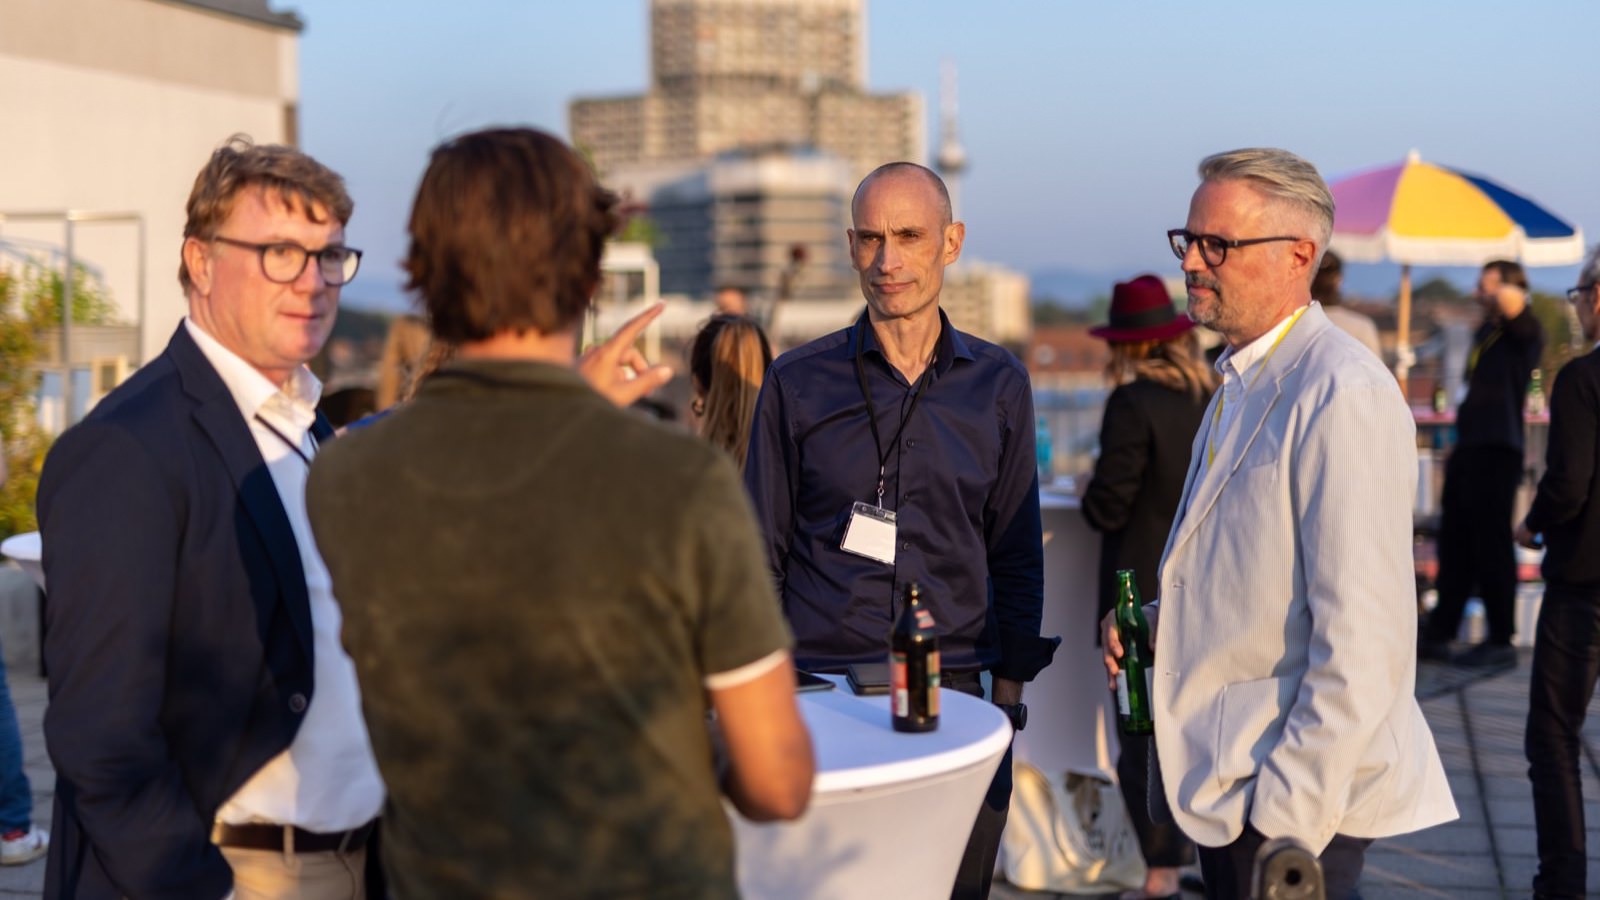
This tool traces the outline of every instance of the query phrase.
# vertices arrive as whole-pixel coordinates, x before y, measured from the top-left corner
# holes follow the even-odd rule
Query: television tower
[[[941,138],[936,159],[936,166],[948,189],[954,218],[959,222],[962,211],[960,200],[960,175],[967,169],[967,155],[959,141],[957,117],[957,72],[954,62],[946,58],[941,64],[940,110]]]

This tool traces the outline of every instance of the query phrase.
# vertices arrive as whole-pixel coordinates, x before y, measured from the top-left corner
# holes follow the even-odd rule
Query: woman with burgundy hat
[[[1101,451],[1081,505],[1089,525],[1103,534],[1099,573],[1099,620],[1115,604],[1115,571],[1132,568],[1142,599],[1155,599],[1159,562],[1180,500],[1193,442],[1217,380],[1201,356],[1190,318],[1176,311],[1164,283],[1152,274],[1114,285],[1107,325],[1091,328],[1090,333],[1107,341],[1112,354],[1105,373],[1113,389],[1106,402],[1100,437]],[[1152,823],[1147,804],[1150,738],[1122,736],[1118,770],[1122,790],[1149,869],[1143,890],[1124,893],[1123,899],[1179,897],[1179,866],[1194,863],[1194,849],[1176,825]]]

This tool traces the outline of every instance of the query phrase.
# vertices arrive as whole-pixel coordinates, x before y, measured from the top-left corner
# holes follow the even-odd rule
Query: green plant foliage
[[[1545,342],[1540,366],[1543,371],[1544,382],[1547,392],[1554,383],[1554,376],[1559,369],[1574,357],[1572,321],[1568,313],[1569,304],[1561,297],[1536,291],[1531,294],[1530,301],[1533,312],[1545,331]]]
[[[1431,301],[1435,300],[1452,301],[1461,300],[1469,296],[1444,277],[1433,277],[1415,287],[1412,293],[1413,302]],[[1391,298],[1397,300],[1398,294]]]
[[[643,213],[636,213],[628,216],[617,238],[619,241],[644,243],[653,249],[663,249],[667,242],[664,235],[654,221]]]
[[[0,539],[37,528],[34,505],[38,479],[49,440],[38,427],[34,409],[34,399],[39,375],[32,365],[39,352],[36,324],[28,317],[28,307],[37,305],[24,302],[18,295],[23,293],[28,281],[0,272],[0,451],[5,454],[9,478],[0,487]]]
[[[64,281],[61,273],[52,268],[30,265],[24,269],[19,280],[19,291],[24,316],[36,327],[60,326]],[[77,324],[94,325],[111,324],[115,318],[116,307],[107,293],[81,265],[73,267],[72,278],[73,295],[72,299],[73,311],[72,321]]]
[[[36,530],[35,500],[40,473],[52,440],[38,425],[34,401],[40,377],[34,365],[40,353],[39,330],[60,326],[64,281],[61,272],[38,265],[28,265],[18,275],[0,271],[0,452],[4,452],[9,476],[0,488],[0,540],[15,534]],[[81,266],[72,267],[72,322],[87,325],[111,324],[115,319],[116,306],[104,288]]]

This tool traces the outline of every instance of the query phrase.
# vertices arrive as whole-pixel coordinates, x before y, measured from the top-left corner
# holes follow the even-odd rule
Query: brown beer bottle
[[[922,604],[919,586],[913,582],[906,587],[903,609],[891,633],[890,671],[892,724],[895,731],[914,732],[934,731],[937,727],[939,714],[940,657],[937,634],[931,614]]]

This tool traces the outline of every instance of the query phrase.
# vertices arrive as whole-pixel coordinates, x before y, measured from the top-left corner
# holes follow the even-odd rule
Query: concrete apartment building
[[[847,161],[858,177],[884,161],[925,157],[924,114],[921,99],[916,93],[871,94],[866,91],[866,30],[863,0],[651,0],[651,85],[643,95],[608,98],[580,98],[569,106],[569,135],[607,177],[620,166],[705,159],[730,150],[766,146],[808,147],[827,152]]]
[[[577,99],[569,105],[569,130],[574,143],[590,155],[607,184],[645,207],[658,235],[654,247],[664,294],[706,299],[717,286],[740,286],[758,305],[775,297],[791,272],[796,249],[805,257],[792,281],[794,305],[779,316],[780,329],[793,339],[814,336],[790,331],[812,321],[830,331],[841,315],[831,307],[859,309],[860,295],[845,241],[851,193],[862,176],[885,161],[927,159],[923,98],[912,92],[874,94],[867,91],[865,0],[651,0],[651,82],[644,95]],[[963,263],[947,274],[945,305],[959,328],[1020,346],[1029,330],[1026,277],[999,267]]]
[[[621,166],[607,182],[610,187],[637,198],[648,198],[649,217],[660,236],[654,249],[661,271],[662,292],[702,298],[721,286],[741,287],[752,299],[777,296],[795,247],[803,247],[804,261],[793,280],[791,299],[813,301],[851,296],[857,289],[844,235],[850,224],[849,199],[857,180],[849,164],[832,154],[781,148],[730,150],[700,163]]]
[[[196,173],[212,150],[234,133],[244,133],[261,143],[297,141],[299,17],[272,9],[267,0],[5,0],[0,5],[0,121],[4,122],[6,164],[0,167],[0,265],[18,265],[29,260],[60,267],[67,231],[61,216],[17,217],[17,213],[74,213],[73,253],[109,291],[118,306],[118,318],[132,327],[119,342],[73,348],[73,364],[85,373],[93,360],[106,372],[126,371],[160,352],[187,308],[176,278],[186,199]],[[119,214],[113,221],[93,221],[103,213]]]

